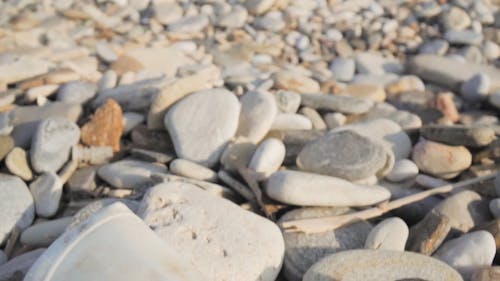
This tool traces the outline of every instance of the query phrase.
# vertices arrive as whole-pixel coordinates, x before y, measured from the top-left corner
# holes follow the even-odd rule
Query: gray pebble
[[[98,176],[115,188],[130,188],[128,189],[138,188],[144,185],[151,183],[150,176],[153,173],[164,173],[168,170],[164,165],[158,164],[152,164],[147,162],[132,160],[122,160],[102,166],[98,171]]]
[[[67,83],[66,83],[59,88],[57,95],[57,100],[63,102],[79,104],[84,104],[96,95],[97,91],[97,86],[92,83],[84,81],[72,81]]]
[[[47,247],[54,241],[62,234],[73,219],[72,217],[66,217],[42,222],[35,224],[28,228],[23,231],[20,237],[20,241],[25,245],[37,247]]]
[[[355,70],[356,65],[354,60],[349,58],[337,58],[331,63],[330,68],[333,74],[335,79],[342,82],[347,82],[352,80],[354,76]]]
[[[462,84],[461,89],[461,93],[463,97],[467,100],[474,101],[481,101],[487,98],[491,86],[491,82],[489,76],[483,73],[480,73],[473,76]]]
[[[62,194],[63,188],[63,183],[59,177],[55,173],[51,172],[47,172],[40,176],[30,184],[29,188],[33,197],[35,205],[36,214],[43,217],[51,217],[57,212]]]

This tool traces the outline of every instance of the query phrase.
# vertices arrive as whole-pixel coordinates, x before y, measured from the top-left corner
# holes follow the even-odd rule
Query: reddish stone
[[[91,146],[111,146],[114,152],[120,151],[120,140],[123,131],[122,110],[119,104],[112,99],[108,99],[104,105],[97,109],[91,121],[85,124],[81,129],[81,139],[84,144]]]

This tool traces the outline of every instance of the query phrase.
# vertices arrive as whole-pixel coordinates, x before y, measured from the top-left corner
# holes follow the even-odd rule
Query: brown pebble
[[[491,281],[500,280],[500,266],[493,266],[491,267],[483,268],[479,270],[476,271],[471,278],[471,281]]]
[[[460,117],[459,113],[453,100],[453,94],[448,92],[446,93],[442,93],[438,94],[434,102],[434,107],[443,113],[444,117],[445,116],[454,123],[458,121]]]
[[[104,105],[97,109],[91,121],[85,124],[81,129],[81,138],[83,143],[90,146],[111,146],[114,152],[120,151],[120,139],[123,131],[122,114],[122,110],[119,104],[112,99],[108,99]]]
[[[137,72],[143,69],[144,67],[140,62],[133,58],[128,56],[120,56],[116,61],[111,64],[110,69],[114,71],[119,75],[121,75],[127,72]]]

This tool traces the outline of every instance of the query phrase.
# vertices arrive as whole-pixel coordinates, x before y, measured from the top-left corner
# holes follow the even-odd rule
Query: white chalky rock
[[[275,280],[281,268],[284,254],[284,243],[282,235],[278,227],[273,223],[262,217],[247,211],[227,200],[213,196],[197,187],[187,183],[174,182],[154,186],[144,197],[138,212],[139,216],[175,251],[186,254],[191,262],[204,276],[203,280],[229,280],[252,281],[256,280],[269,281]]]
[[[116,203],[104,208],[80,223],[77,227],[69,228],[41,255],[25,276],[25,281],[74,281],[95,280],[122,281],[143,280],[147,275],[147,280],[155,281],[174,280],[192,281],[205,280],[196,270],[196,266],[192,264],[187,260],[182,252],[175,252],[173,246],[165,243],[139,218],[121,203]],[[110,261],[114,266],[110,267]]]
[[[99,168],[97,174],[101,178],[112,186],[118,188],[129,188],[131,189],[140,187],[151,182],[150,177],[152,173],[164,173],[168,170],[165,166],[142,161],[132,160],[121,160],[103,166]]]
[[[311,120],[303,115],[299,114],[289,113],[278,113],[275,118],[272,125],[271,129],[276,130],[312,130],[312,124]]]
[[[200,91],[190,95],[177,103],[169,110],[165,117],[165,125],[171,136],[177,155],[182,158],[193,161],[206,166],[212,166],[217,163],[225,147],[229,141],[236,133],[241,106],[235,95],[225,89],[211,89]]]
[[[217,174],[212,170],[204,166],[198,164],[194,162],[187,160],[178,158],[171,162],[169,167],[171,172],[178,175],[185,177],[199,180],[210,181],[215,181],[217,178]]]
[[[386,177],[389,181],[395,182],[399,182],[414,178],[418,175],[419,171],[418,167],[417,166],[413,161],[406,159],[401,159],[396,161],[392,169]]]

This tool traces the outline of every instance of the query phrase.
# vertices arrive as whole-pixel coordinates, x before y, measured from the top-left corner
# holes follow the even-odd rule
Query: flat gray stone
[[[20,237],[20,241],[25,245],[37,247],[47,247],[54,241],[62,234],[73,219],[72,217],[65,217],[35,224],[29,227],[23,231]]]
[[[392,169],[386,177],[389,181],[394,182],[400,182],[415,178],[418,174],[419,170],[415,163],[410,160],[406,159],[402,159],[395,161],[394,165]]]
[[[271,93],[260,91],[251,91],[242,96],[240,100],[241,104],[241,112],[239,118],[239,122],[238,129],[236,133],[236,137],[244,137],[253,142],[257,143],[261,141],[269,131],[277,113],[277,107],[275,99]]]
[[[469,79],[477,73],[484,73],[489,76],[491,82],[491,86],[493,89],[500,88],[500,70],[492,66],[476,64],[468,62],[463,62],[448,58],[435,55],[418,55],[409,60],[408,65],[408,70],[409,72],[418,76],[424,80],[447,87],[458,90],[461,84]]]
[[[63,188],[63,183],[56,173],[50,172],[46,172],[33,181],[30,185],[29,188],[34,200],[36,213],[38,216],[47,217],[51,217],[57,212],[62,194]]]
[[[301,170],[342,178],[348,180],[357,180],[367,178],[377,174],[387,164],[387,152],[381,145],[351,130],[344,130],[346,131],[334,132],[325,135],[305,145],[302,149],[297,158],[297,165]]]
[[[138,188],[151,183],[150,177],[152,173],[166,173],[167,169],[164,165],[134,160],[121,160],[103,166],[99,168],[97,173],[99,177],[115,188],[126,188],[131,189]]]
[[[451,145],[460,146],[480,147],[489,145],[495,138],[495,132],[493,128],[485,126],[470,126],[456,125],[452,126],[434,125],[427,125],[420,128],[420,134],[428,140],[439,142]]]
[[[6,263],[0,266],[0,280],[23,280],[24,276],[39,257],[45,252],[46,248],[38,248],[40,249],[33,250],[15,257],[10,260]]]
[[[448,41],[450,44],[465,45],[479,45],[483,39],[483,37],[482,33],[478,33],[472,30],[448,30],[444,35],[444,39]]]
[[[470,101],[481,101],[487,98],[490,92],[491,82],[489,76],[483,73],[478,73],[470,78],[462,84],[461,89],[461,93],[463,98]]]
[[[3,243],[9,235],[12,230],[17,226],[22,230],[28,227],[33,221],[35,213],[35,208],[32,195],[26,185],[19,177],[4,174],[0,174],[0,210],[2,210],[0,213],[0,243]]]
[[[390,192],[384,188],[379,186],[371,186],[351,183],[345,180],[339,178],[310,173],[295,171],[278,171],[271,175],[266,184],[265,190],[269,197],[281,202],[293,205],[304,206],[335,206],[339,207],[352,206],[366,206],[375,204],[390,198]]]
[[[385,280],[430,280],[453,281],[462,281],[461,275],[452,268],[439,260],[419,254],[408,252],[384,250],[370,250],[358,250],[346,251],[331,255],[323,259],[311,267],[304,276],[303,281],[320,281],[353,280],[376,281]]]
[[[38,126],[32,141],[30,157],[33,169],[38,172],[57,172],[69,158],[71,147],[79,142],[80,135],[80,131],[78,126],[72,122],[66,119],[58,117],[44,119]]]
[[[283,232],[286,247],[284,265],[284,274],[289,281],[300,281],[307,270],[314,264],[323,258],[331,254],[351,249],[362,248],[368,235],[372,228],[371,224],[365,220],[339,228],[319,233],[313,233],[309,234],[292,232]],[[341,215],[353,210],[345,208],[309,207],[297,209],[288,212],[281,217],[279,221],[281,223],[286,221],[322,217]]]
[[[144,197],[138,212],[139,216],[154,230],[159,237],[165,241],[176,251],[185,253],[189,259],[205,277],[205,280],[252,280],[274,281],[280,271],[285,249],[282,235],[278,227],[273,223],[262,217],[246,211],[229,201],[215,196],[189,183],[171,182],[153,187]]]
[[[482,230],[468,233],[463,235],[458,238],[450,240],[443,244],[433,256],[445,262],[460,272],[464,280],[469,280],[474,272],[480,269],[491,265],[496,253],[496,248],[495,239],[489,232]]]
[[[97,91],[97,85],[89,82],[83,81],[71,81],[59,87],[57,95],[57,100],[63,102],[80,104],[84,104],[96,95]]]
[[[350,58],[343,58],[339,57],[334,60],[329,67],[333,74],[335,79],[342,82],[347,82],[352,80],[354,76],[356,66],[354,60]]]
[[[177,103],[169,110],[165,117],[165,125],[171,136],[177,155],[182,158],[193,161],[206,166],[212,166],[217,163],[225,147],[231,138],[236,134],[241,106],[234,94],[225,89],[211,89],[197,92],[188,96]]]

